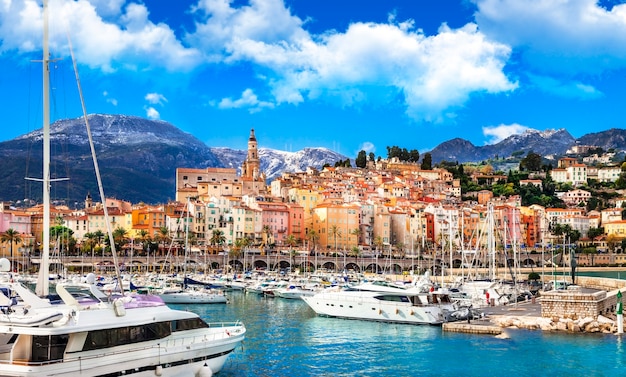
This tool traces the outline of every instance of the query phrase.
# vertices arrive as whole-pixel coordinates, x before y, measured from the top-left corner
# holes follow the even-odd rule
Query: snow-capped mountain
[[[175,173],[177,168],[231,167],[239,169],[248,151],[225,148],[211,148],[190,134],[186,133],[169,123],[130,116],[93,114],[88,116],[105,190],[105,195],[134,202],[163,203],[175,198]],[[545,131],[529,130],[522,134],[509,137],[495,144],[477,147],[467,140],[457,138],[444,142],[431,151],[433,162],[444,160],[461,162],[478,161],[497,156],[505,157],[516,151],[531,151],[543,155],[553,154],[562,155],[576,143],[605,148],[626,149],[626,130],[616,129],[586,135],[576,140],[564,129]],[[84,120],[79,118],[58,121],[51,125],[52,152],[51,178],[67,177],[70,181],[54,182],[52,197],[63,199],[71,206],[80,204],[88,193],[95,195],[98,191]],[[41,201],[41,183],[23,179],[27,177],[42,178],[42,130],[38,130],[0,144],[0,201],[14,201],[26,198]],[[260,147],[261,168],[269,181],[285,172],[305,171],[308,167],[320,168],[325,164],[333,165],[349,158],[326,148],[306,148],[294,153]]]
[[[309,167],[320,169],[326,164],[334,165],[335,162],[347,159],[347,157],[325,148],[305,148],[296,152],[289,152],[266,148],[259,148],[258,150],[261,166],[261,171],[265,173],[267,179],[270,180],[278,177],[284,172],[300,172],[304,171]],[[213,154],[217,157],[223,167],[240,168],[246,157],[247,150],[237,150],[221,147],[215,147],[210,149]]]
[[[177,168],[240,167],[246,155],[246,150],[239,151],[226,148],[211,148],[190,134],[182,131],[170,123],[150,120],[134,116],[91,114],[88,119],[96,150],[100,171],[105,189],[105,195],[135,202],[162,203],[175,199],[175,174]],[[51,170],[52,178],[69,178],[69,181],[54,182],[53,195],[70,203],[81,203],[89,192],[94,196],[98,191],[84,118],[59,120],[50,126],[52,153]],[[23,179],[27,177],[40,178],[42,173],[42,146],[43,133],[41,129],[0,144],[0,201],[13,201],[27,198],[41,201],[41,184]],[[347,157],[324,148],[309,148],[293,153],[261,148],[259,152],[262,168],[269,179],[279,176],[284,171],[301,171],[310,166],[320,168],[326,163],[332,164]]]

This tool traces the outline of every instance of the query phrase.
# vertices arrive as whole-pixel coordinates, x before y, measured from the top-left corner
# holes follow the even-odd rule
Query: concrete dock
[[[524,316],[533,317],[541,317],[541,307],[539,303],[524,302],[521,303],[503,306],[487,307],[481,309],[485,315],[484,318],[476,319],[472,320],[468,323],[467,321],[449,322],[442,325],[443,331],[476,334],[498,335],[503,332],[502,328],[489,320],[490,316],[508,316],[512,315],[520,317]]]
[[[486,321],[473,321],[473,323],[469,323],[460,321],[458,322],[450,322],[442,324],[443,331],[451,332],[468,333],[475,334],[498,335],[502,333],[502,328],[498,326],[493,325]]]

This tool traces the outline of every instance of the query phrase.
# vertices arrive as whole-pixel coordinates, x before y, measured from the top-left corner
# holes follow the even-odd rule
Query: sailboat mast
[[[42,62],[43,70],[43,178],[43,249],[40,262],[39,285],[41,292],[36,292],[41,296],[47,296],[49,293],[49,285],[48,283],[49,271],[50,233],[49,235],[50,221],[50,130],[49,89],[49,56],[48,33],[48,0],[43,0],[43,58]]]
[[[490,260],[489,265],[490,279],[495,279],[495,269],[496,261],[495,248],[494,227],[495,225],[494,220],[493,207],[493,203],[489,202],[488,205],[488,252]]]

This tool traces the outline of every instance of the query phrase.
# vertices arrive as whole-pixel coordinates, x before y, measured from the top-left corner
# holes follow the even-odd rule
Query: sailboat
[[[4,376],[118,376],[122,375],[151,376],[212,375],[222,368],[227,358],[245,339],[246,328],[240,322],[208,324],[195,313],[170,309],[158,296],[125,294],[109,297],[88,283],[58,283],[55,292],[60,296],[62,303],[54,304],[48,298],[49,233],[47,227],[44,231],[44,241],[37,294],[11,279],[10,270],[11,263],[7,260],[0,260],[0,373]],[[44,204],[44,224],[49,225],[50,198],[49,193],[49,147],[50,137],[48,107],[48,2],[43,0],[44,32],[43,52],[44,94],[44,174],[43,178]]]
[[[169,287],[165,287],[157,294],[166,304],[202,304],[227,303],[227,299],[224,293],[205,288],[204,286],[197,286],[193,284],[187,284],[191,280],[187,276],[186,270],[187,266],[187,260],[189,249],[189,224],[185,220],[185,248],[184,273],[184,278],[182,282],[179,286]],[[187,219],[189,216],[191,203],[188,197],[187,208]]]

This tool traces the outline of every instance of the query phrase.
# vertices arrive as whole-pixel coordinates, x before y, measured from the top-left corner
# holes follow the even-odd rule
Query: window
[[[30,361],[40,362],[63,359],[63,356],[69,339],[69,335],[63,334],[64,335],[41,336],[33,335],[32,348],[32,360]]]
[[[190,318],[192,319],[178,320],[172,321],[172,331],[174,332],[209,327],[202,319],[198,318]]]
[[[137,343],[144,341],[160,339],[168,336],[171,333],[170,322],[158,322],[144,325],[92,331],[88,333],[83,350],[92,350],[113,347],[121,345]]]

